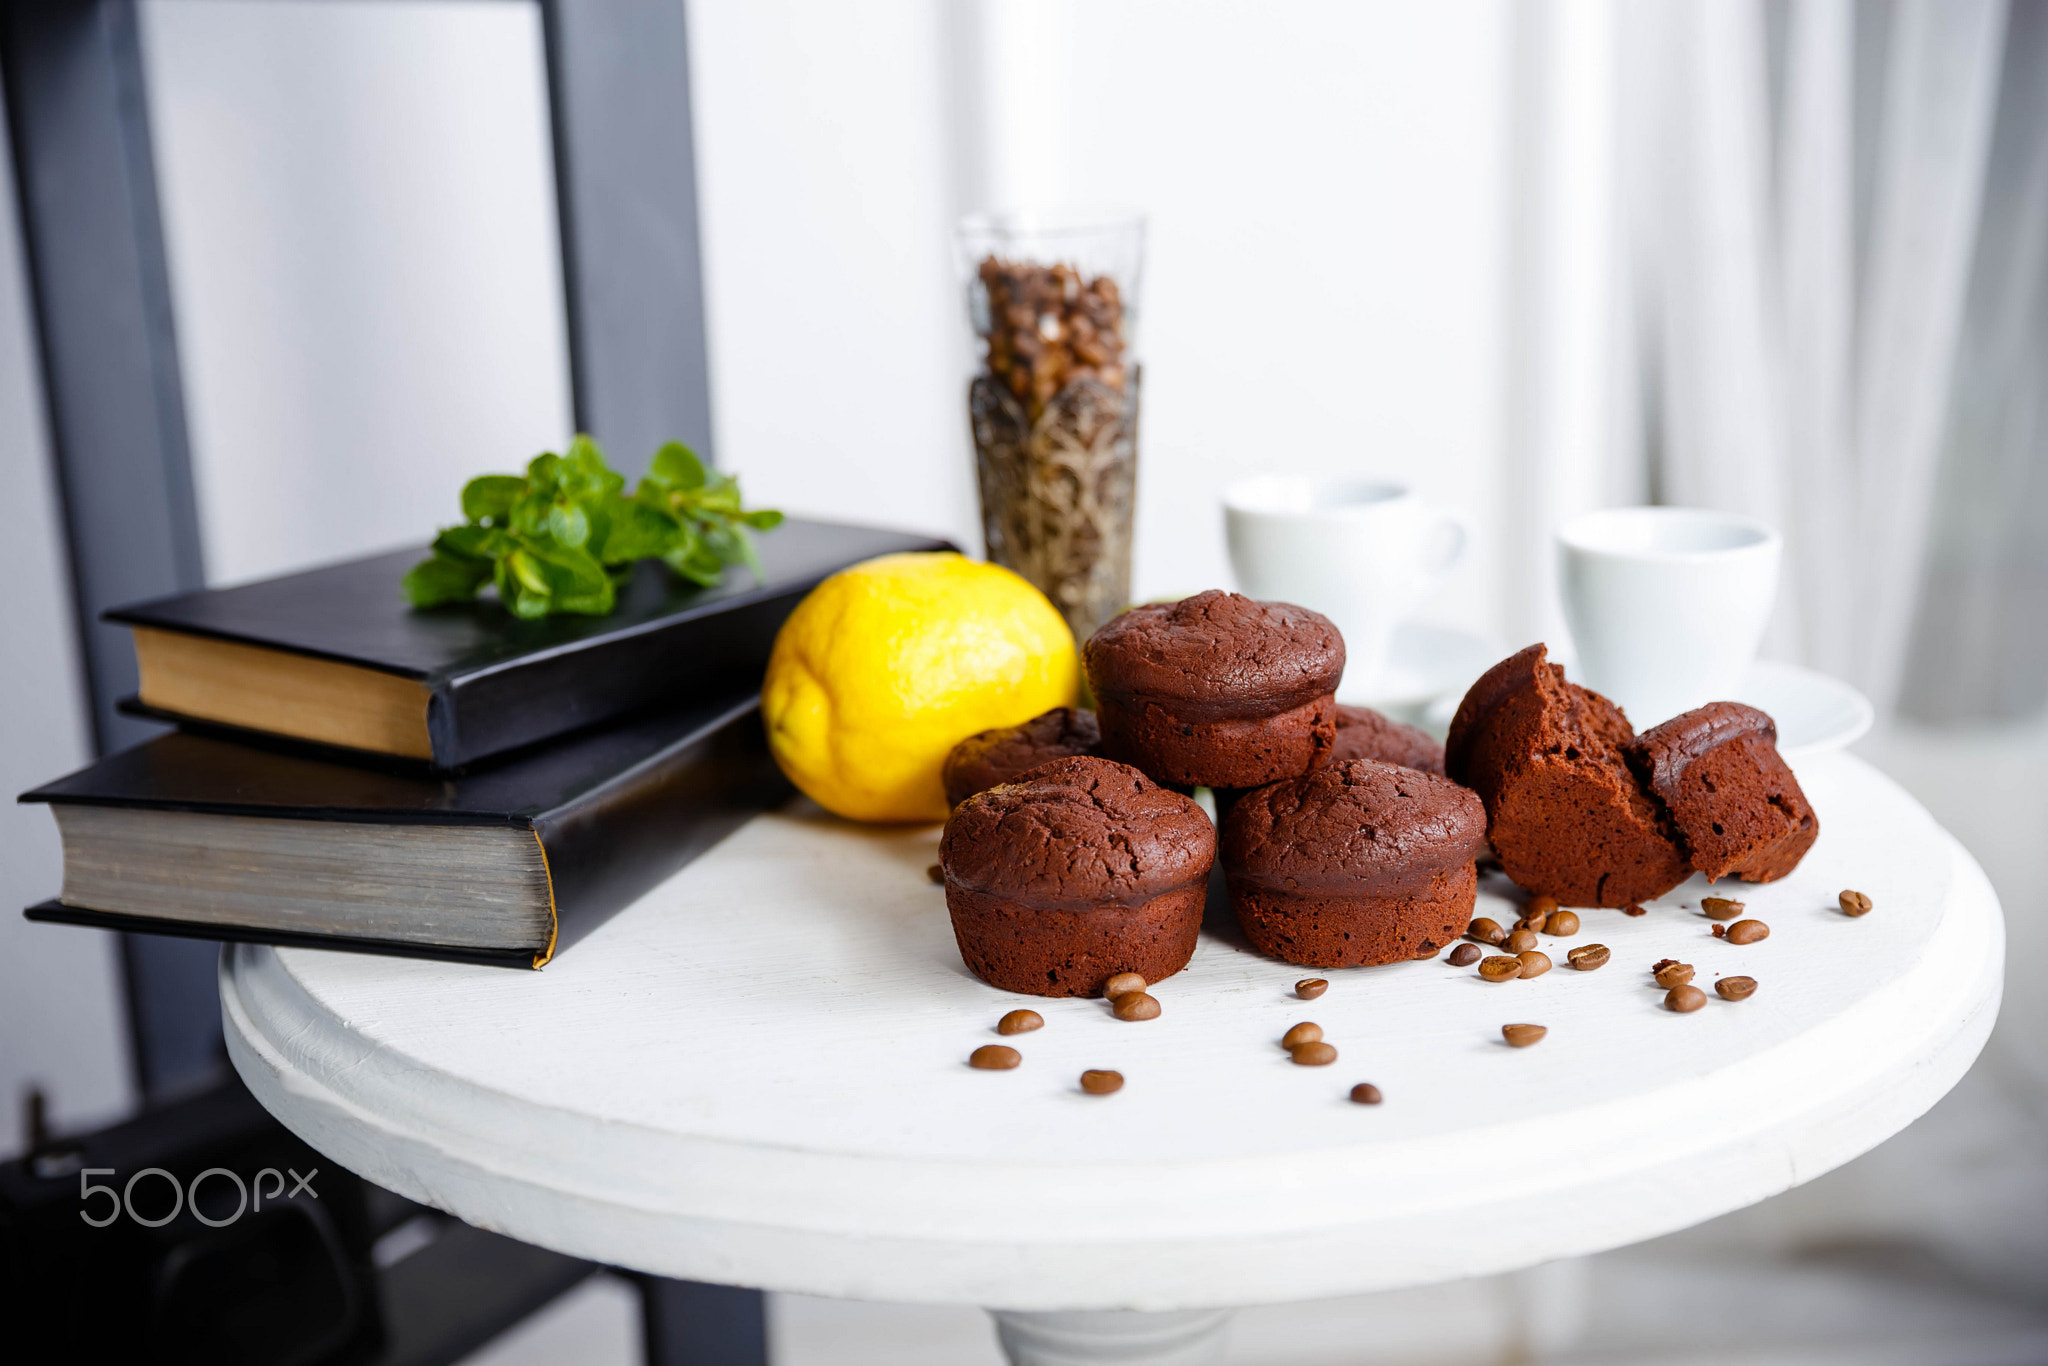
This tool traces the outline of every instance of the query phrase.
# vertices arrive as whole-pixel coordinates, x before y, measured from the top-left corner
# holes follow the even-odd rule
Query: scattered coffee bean
[[[1633,917],[1640,917],[1646,914],[1646,908],[1638,904],[1633,904],[1623,908],[1623,913],[1628,916]]]
[[[1133,972],[1124,972],[1112,976],[1104,985],[1103,993],[1106,998],[1113,1001],[1126,994],[1145,991],[1148,984],[1142,976]]]
[[[1679,987],[1689,983],[1696,973],[1693,965],[1667,960],[1655,967],[1653,975],[1658,985],[1668,989]]]
[[[1323,1030],[1319,1025],[1312,1022],[1302,1022],[1292,1027],[1286,1032],[1281,1041],[1282,1047],[1291,1050],[1303,1044],[1322,1042]]]
[[[1291,1059],[1295,1064],[1305,1066],[1320,1066],[1334,1063],[1337,1059],[1338,1054],[1334,1046],[1322,1041],[1303,1043],[1289,1050]]]
[[[1553,936],[1568,937],[1577,933],[1581,924],[1579,916],[1571,910],[1559,910],[1548,915],[1545,932]]]
[[[1725,937],[1728,943],[1739,945],[1746,945],[1760,941],[1768,937],[1770,932],[1768,925],[1763,922],[1751,919],[1737,922],[1729,927]]]
[[[1688,1013],[1699,1010],[1706,1002],[1706,995],[1698,988],[1689,984],[1675,987],[1668,992],[1664,1003],[1667,1008],[1677,1013]]]
[[[1079,1081],[1080,1087],[1086,1093],[1092,1095],[1108,1095],[1120,1090],[1124,1084],[1124,1078],[1120,1073],[1112,1070],[1098,1070],[1093,1069],[1082,1072]]]
[[[1746,908],[1742,901],[1719,897],[1706,897],[1701,900],[1701,910],[1711,919],[1717,921],[1732,920]]]
[[[1141,1021],[1155,1019],[1161,1014],[1161,1004],[1144,991],[1130,991],[1116,998],[1112,1006],[1112,1012],[1117,1019],[1125,1021]]]
[[[1518,953],[1517,958],[1521,965],[1521,976],[1526,979],[1539,976],[1549,971],[1553,965],[1551,959],[1543,952],[1531,949]]]
[[[1418,961],[1432,959],[1436,956],[1438,946],[1426,941],[1418,951],[1411,955],[1412,961]]]
[[[1015,1049],[1007,1046],[990,1044],[978,1048],[970,1055],[969,1064],[973,1068],[985,1070],[1006,1070],[1016,1068],[1021,1062],[1021,1054]]]
[[[1496,955],[1483,958],[1478,967],[1478,975],[1490,982],[1501,982],[1517,979],[1522,975],[1523,965],[1519,957],[1509,955]]]
[[[1375,1085],[1368,1083],[1361,1083],[1354,1086],[1349,1093],[1351,1102],[1364,1105],[1379,1105],[1383,1099],[1382,1093]]]
[[[1746,999],[1756,991],[1757,985],[1755,979],[1747,976],[1734,976],[1718,980],[1715,984],[1715,990],[1724,1000],[1737,1001]]]
[[[1716,924],[1711,927],[1712,936],[1718,939],[1725,939],[1727,935],[1726,925]]]
[[[1557,912],[1560,905],[1555,898],[1548,895],[1538,895],[1525,904],[1523,910],[1524,916],[1532,919],[1549,916]]]
[[[1310,1000],[1317,999],[1328,990],[1329,984],[1328,980],[1311,978],[1298,981],[1295,986],[1296,995],[1301,999]]]
[[[1869,896],[1859,891],[1845,890],[1839,894],[1839,905],[1844,914],[1853,918],[1862,916],[1872,911],[1874,903]]]
[[[1469,966],[1482,956],[1482,952],[1476,944],[1464,943],[1455,947],[1446,958],[1451,965],[1459,967]]]
[[[1611,954],[1607,946],[1598,943],[1573,947],[1567,952],[1567,960],[1570,966],[1581,971],[1595,970],[1605,965],[1610,960]]]
[[[996,1029],[999,1034],[1008,1036],[1033,1031],[1043,1027],[1044,1020],[1037,1012],[1026,1009],[1019,1009],[1007,1013],[999,1020]]]
[[[927,873],[929,881],[935,884],[943,884],[944,876],[942,865],[936,863],[928,866]]]
[[[1500,945],[1507,934],[1499,924],[1490,918],[1480,917],[1472,920],[1468,926],[1467,937],[1484,944]]]
[[[1508,952],[1518,954],[1535,948],[1538,942],[1536,934],[1529,929],[1518,929],[1506,936],[1503,946]]]
[[[1527,1047],[1543,1039],[1547,1034],[1547,1027],[1535,1024],[1519,1023],[1502,1026],[1502,1034],[1507,1043],[1516,1048]]]

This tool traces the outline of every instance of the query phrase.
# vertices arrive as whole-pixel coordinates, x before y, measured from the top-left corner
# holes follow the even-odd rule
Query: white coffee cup
[[[1348,663],[1341,692],[1356,696],[1385,665],[1393,631],[1456,566],[1471,537],[1462,515],[1424,503],[1400,483],[1368,478],[1318,480],[1302,476],[1264,476],[1235,483],[1223,496],[1230,561],[1241,591],[1255,598],[1290,602],[1328,615],[1344,635]]]
[[[1781,536],[1768,524],[1740,515],[1685,508],[1627,507],[1593,511],[1570,520],[1557,532],[1560,593],[1573,640],[1579,681],[1620,705],[1639,731],[1711,701],[1733,698],[1755,656],[1773,606],[1782,550]]]

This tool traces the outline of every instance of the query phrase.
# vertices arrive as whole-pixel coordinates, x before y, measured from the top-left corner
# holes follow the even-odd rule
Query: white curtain
[[[1920,589],[1980,220],[2007,25],[2005,0],[1634,0],[1618,7],[1621,98],[1617,130],[1652,488],[1660,501],[1749,512],[1781,526],[1788,539],[1787,575],[1768,650],[1852,679],[1886,709],[1897,696]]]

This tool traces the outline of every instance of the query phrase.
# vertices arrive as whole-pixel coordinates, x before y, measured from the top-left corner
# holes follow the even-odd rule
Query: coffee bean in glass
[[[1080,1088],[1086,1093],[1092,1095],[1108,1095],[1120,1090],[1124,1084],[1124,1077],[1118,1072],[1111,1070],[1090,1069],[1082,1073],[1079,1080]]]
[[[1734,1001],[1745,1000],[1755,993],[1757,986],[1755,978],[1745,976],[1733,976],[1718,980],[1715,984],[1716,993],[1725,1000]]]
[[[1664,1004],[1669,1010],[1680,1013],[1690,1013],[1701,1009],[1706,1003],[1707,997],[1698,987],[1690,985],[1680,985],[1667,993]]]

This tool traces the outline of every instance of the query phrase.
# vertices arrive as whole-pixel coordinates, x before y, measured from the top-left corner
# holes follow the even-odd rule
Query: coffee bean
[[[1498,923],[1489,918],[1481,917],[1474,919],[1470,922],[1466,933],[1468,938],[1489,945],[1500,945],[1507,934]]]
[[[1530,915],[1526,914],[1516,921],[1513,928],[1517,931],[1525,931],[1538,932],[1543,931],[1549,917],[1541,914]]]
[[[1506,936],[1503,946],[1508,952],[1518,954],[1535,948],[1538,942],[1536,934],[1529,929],[1518,929]]]
[[[1757,985],[1755,979],[1747,976],[1734,976],[1718,980],[1715,984],[1715,990],[1724,1000],[1737,1001],[1746,999],[1756,991]]]
[[[1653,975],[1658,985],[1668,989],[1679,987],[1689,983],[1695,975],[1694,966],[1687,964],[1668,960],[1657,966]]]
[[[1640,917],[1646,914],[1646,908],[1638,904],[1632,904],[1623,908],[1623,913],[1628,916],[1633,917]]]
[[[1289,1029],[1281,1040],[1282,1047],[1291,1050],[1303,1044],[1321,1042],[1323,1037],[1322,1027],[1312,1022],[1301,1022]]]
[[[1468,966],[1477,961],[1483,955],[1477,944],[1465,943],[1457,946],[1448,955],[1447,960],[1451,965],[1461,967]]]
[[[1567,952],[1567,960],[1570,966],[1581,971],[1595,970],[1605,965],[1610,959],[1611,955],[1607,946],[1598,943],[1573,947]]]
[[[1033,1031],[1043,1027],[1043,1018],[1036,1012],[1025,1008],[1006,1013],[999,1021],[996,1027],[997,1033],[1008,1036]]]
[[[1763,922],[1754,919],[1740,921],[1730,926],[1725,937],[1730,944],[1746,945],[1760,941],[1768,937],[1770,932],[1768,925]]]
[[[1142,976],[1134,972],[1123,972],[1112,976],[1104,985],[1103,993],[1106,998],[1113,1001],[1122,996],[1134,992],[1144,992],[1149,984]]]
[[[1544,931],[1553,936],[1568,937],[1577,933],[1581,926],[1580,916],[1571,910],[1559,910],[1549,915]]]
[[[1845,890],[1839,894],[1839,905],[1843,913],[1853,918],[1862,916],[1872,911],[1874,903],[1869,896],[1859,891]]]
[[[1295,984],[1295,992],[1300,999],[1310,1000],[1318,998],[1328,990],[1329,984],[1326,979],[1303,979]]]
[[[1354,1086],[1349,1093],[1352,1102],[1364,1105],[1378,1105],[1383,1101],[1382,1093],[1375,1085],[1368,1083],[1361,1083]]]
[[[1719,897],[1706,897],[1701,900],[1701,909],[1708,918],[1717,921],[1731,920],[1743,912],[1745,905],[1742,901]]]
[[[970,1055],[969,1064],[973,1068],[985,1070],[1006,1070],[1016,1068],[1021,1062],[1021,1055],[1016,1049],[1002,1045],[985,1045],[978,1048]]]
[[[1117,1019],[1125,1021],[1143,1021],[1157,1018],[1161,1013],[1160,1002],[1143,991],[1130,991],[1116,998],[1111,1011]]]
[[[1531,919],[1549,916],[1557,912],[1560,904],[1554,897],[1547,895],[1538,895],[1525,904],[1523,911],[1524,916]]]
[[[1527,949],[1516,956],[1521,965],[1521,976],[1526,979],[1539,976],[1549,971],[1553,965],[1551,959],[1541,951]]]
[[[1502,1033],[1505,1040],[1512,1046],[1518,1048],[1528,1047],[1541,1040],[1547,1035],[1547,1027],[1535,1024],[1519,1023],[1502,1026]]]
[[[1478,975],[1490,982],[1501,982],[1517,979],[1522,975],[1523,965],[1518,957],[1510,955],[1496,955],[1483,958],[1478,967]]]
[[[1302,1044],[1289,1050],[1291,1059],[1295,1064],[1305,1066],[1320,1066],[1334,1063],[1337,1059],[1338,1053],[1335,1047],[1325,1042],[1317,1041]]]
[[[1108,1095],[1120,1090],[1124,1084],[1124,1078],[1120,1073],[1112,1070],[1091,1070],[1083,1071],[1079,1080],[1080,1087],[1086,1093],[1092,1095]]]
[[[1667,1008],[1675,1012],[1688,1013],[1699,1010],[1706,1002],[1706,995],[1698,988],[1691,985],[1679,985],[1668,992],[1664,1003]]]

